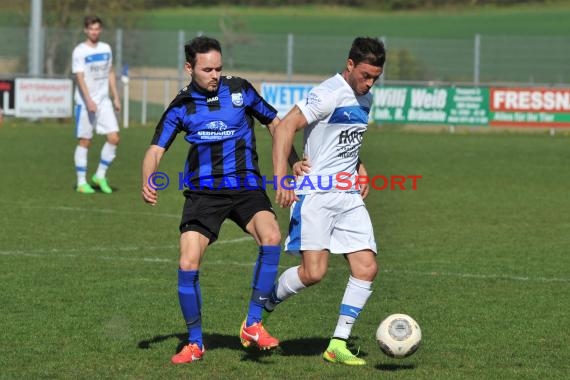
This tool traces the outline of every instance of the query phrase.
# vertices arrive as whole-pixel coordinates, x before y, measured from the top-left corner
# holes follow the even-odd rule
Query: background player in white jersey
[[[119,128],[114,111],[120,111],[120,99],[117,91],[115,74],[112,65],[112,54],[111,47],[106,43],[99,41],[103,25],[102,20],[96,16],[86,16],[84,20],[84,31],[87,37],[85,41],[76,46],[72,55],[72,71],[76,77],[75,103],[76,101],[75,113],[76,135],[78,142],[74,156],[77,178],[77,192],[90,194],[95,192],[86,179],[88,149],[90,145],[94,129],[97,134],[105,134],[107,140],[102,149],[98,168],[91,180],[105,193],[112,193],[112,189],[108,184],[106,178],[107,169],[114,159],[119,141]],[[113,103],[109,97],[109,89],[112,91]]]
[[[354,182],[356,174],[362,169],[358,157],[363,135],[367,128],[369,112],[372,104],[370,89],[382,73],[385,60],[385,50],[381,40],[359,37],[354,40],[343,72],[332,77],[311,90],[307,98],[296,104],[276,129],[273,142],[273,157],[274,173],[279,184],[287,172],[287,158],[291,149],[296,131],[304,128],[304,150],[311,163],[310,173],[297,178],[295,194],[290,190],[279,187],[276,193],[276,203],[283,207],[292,206],[289,233],[285,248],[289,252],[300,252],[302,256],[301,265],[286,270],[278,279],[271,297],[264,307],[271,312],[277,304],[307,287],[318,283],[327,272],[329,253],[345,254],[351,273],[340,307],[339,319],[331,341],[322,358],[328,361],[350,365],[362,365],[366,362],[352,354],[345,345],[354,323],[372,292],[371,286],[377,272],[376,245],[371,222],[358,187],[347,188],[346,184],[337,182],[337,173],[346,173],[342,179],[349,177]]]

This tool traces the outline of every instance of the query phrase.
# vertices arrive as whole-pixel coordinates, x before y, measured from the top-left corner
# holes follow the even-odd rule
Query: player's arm
[[[360,158],[358,158],[357,169],[357,175],[360,177],[368,177],[368,173],[365,167]],[[365,183],[361,183],[359,184],[360,188],[360,193],[363,199],[366,198],[369,193],[369,184],[367,180]]]
[[[109,73],[109,85],[110,89],[113,99],[113,104],[116,111],[119,112],[121,109],[121,104],[119,94],[117,90],[116,82],[116,75],[112,65],[111,65]]]
[[[151,141],[151,145],[147,150],[143,159],[142,168],[142,187],[141,194],[144,201],[149,204],[156,205],[158,200],[157,188],[153,186],[153,175],[157,170],[164,154],[168,149],[181,129],[182,123],[180,116],[180,112],[184,110],[184,107],[176,107],[170,106],[164,113],[155,130],[155,133]]]
[[[89,112],[96,112],[97,110],[97,105],[92,99],[89,93],[87,85],[85,79],[84,72],[77,72],[76,75],[76,82],[79,89],[85,102],[86,107]]]
[[[288,158],[288,163],[292,170],[295,175],[302,175],[304,167],[308,170],[308,161],[305,159],[301,160],[297,152],[296,151],[293,145],[290,154]],[[280,124],[280,120],[277,116],[271,123],[267,124],[267,129],[271,136],[274,137],[275,128]]]
[[[157,170],[166,149],[157,145],[151,145],[147,150],[144,157],[142,165],[142,189],[141,194],[144,201],[149,204],[156,205],[158,200],[158,194],[156,189],[152,185],[152,176]]]
[[[308,123],[304,115],[296,104],[293,108],[285,117],[274,130],[273,143],[273,165],[277,183],[276,198],[276,203],[283,207],[289,207],[297,199],[292,191],[282,188],[282,180],[287,174],[287,168],[288,158],[291,152],[296,131],[306,127]]]

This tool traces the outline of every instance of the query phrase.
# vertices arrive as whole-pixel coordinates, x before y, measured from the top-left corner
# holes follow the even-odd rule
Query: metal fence
[[[187,30],[173,31],[118,30],[105,29],[102,39],[113,46],[115,68],[119,73],[124,65],[128,65],[130,76],[130,107],[133,120],[145,122],[159,118],[164,107],[187,80],[183,70],[184,60],[183,43],[197,35],[206,34],[221,40],[224,52],[224,73],[243,76],[258,84],[261,80],[276,81],[318,82],[343,68],[353,36],[339,37],[286,34],[266,34],[228,35]],[[488,36],[483,34],[467,38],[405,38],[379,35],[386,44],[388,55],[382,82],[389,83],[408,82],[466,84],[507,84],[557,86],[570,83],[570,36],[548,37]],[[71,54],[75,45],[85,39],[81,28],[67,30],[47,28],[43,29],[43,77],[70,77]],[[0,77],[7,78],[28,75],[29,49],[29,29],[0,27]]]
[[[547,37],[487,36],[482,34],[469,38],[445,39],[380,36],[385,42],[389,53],[384,80],[466,82],[508,82],[557,84],[570,82],[570,36]],[[274,73],[285,75],[289,79],[300,74],[328,75],[341,69],[353,36],[342,37],[272,34],[225,35],[218,33],[206,33],[221,40],[224,51],[225,70]],[[126,63],[132,68],[174,69],[181,77],[184,60],[182,43],[203,32],[194,31],[105,30],[103,39],[113,45],[117,69]],[[84,39],[81,29],[59,30],[49,28],[44,30],[43,54],[46,65],[52,65],[45,74],[69,75],[71,51],[76,44]],[[28,73],[28,28],[0,28],[0,72],[4,76]]]

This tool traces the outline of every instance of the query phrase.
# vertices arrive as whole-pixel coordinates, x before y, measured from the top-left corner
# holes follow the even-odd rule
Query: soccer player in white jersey
[[[368,92],[382,73],[385,60],[385,50],[382,42],[374,38],[358,37],[353,41],[344,70],[312,89],[306,98],[295,105],[276,129],[273,142],[273,161],[276,186],[276,203],[283,207],[292,206],[290,219],[289,234],[284,249],[289,253],[300,253],[302,257],[300,265],[288,269],[282,273],[274,287],[272,295],[265,305],[266,311],[272,311],[276,305],[305,288],[319,282],[327,272],[329,253],[344,254],[350,268],[350,276],[340,307],[338,323],[323,357],[326,361],[351,365],[362,365],[366,362],[349,351],[346,345],[354,323],[372,292],[372,283],[377,273],[376,254],[377,250],[371,221],[363,201],[364,192],[356,186],[347,187],[347,178],[354,184],[357,174],[363,175],[365,171],[358,158],[363,134],[367,128],[369,112],[372,104],[372,95]],[[295,132],[304,128],[304,152],[311,162],[310,172],[296,178],[294,194],[287,186],[280,186],[287,173],[287,159],[293,143]]]
[[[77,176],[77,192],[91,194],[96,192],[86,179],[88,150],[90,146],[94,129],[97,134],[106,134],[106,142],[102,148],[100,160],[97,171],[92,177],[92,181],[103,193],[112,193],[112,189],[108,184],[106,177],[107,169],[114,159],[119,141],[119,128],[114,111],[119,112],[121,106],[116,84],[116,79],[112,64],[112,54],[111,47],[106,43],[99,41],[103,25],[102,20],[96,16],[86,16],[84,20],[84,31],[87,37],[85,41],[76,46],[72,55],[72,70],[76,78],[75,101],[75,113],[76,135],[78,142],[74,156],[75,165]],[[109,99],[109,90],[111,91],[113,102]]]

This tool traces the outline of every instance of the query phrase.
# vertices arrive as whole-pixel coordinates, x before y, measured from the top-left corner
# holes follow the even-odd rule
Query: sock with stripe
[[[86,183],[87,162],[88,158],[88,148],[83,147],[77,144],[75,151],[74,156],[75,167],[77,176],[77,186],[80,186]]]
[[[368,299],[372,293],[371,287],[373,282],[357,279],[350,275],[348,282],[340,307],[339,316],[336,328],[332,337],[347,340],[349,337],[353,326]]]
[[[116,156],[117,145],[109,144],[111,143],[107,142],[103,145],[101,152],[101,156],[99,165],[96,174],[97,178],[105,178],[107,170]]]

